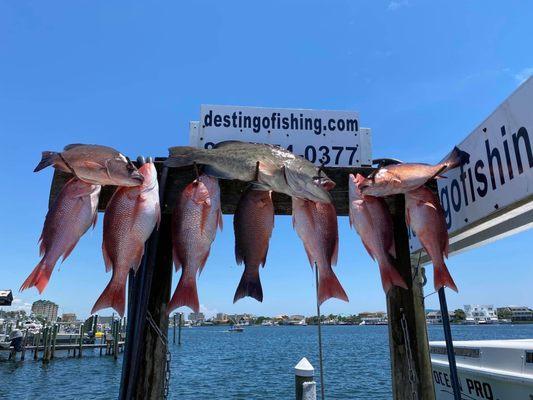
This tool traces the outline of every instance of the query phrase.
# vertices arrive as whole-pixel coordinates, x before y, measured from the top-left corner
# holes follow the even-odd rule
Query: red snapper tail
[[[252,272],[244,271],[237,289],[235,293],[233,301],[234,303],[240,299],[248,296],[262,302],[263,298],[263,293],[258,269]]]
[[[330,266],[329,268],[325,269],[319,271],[319,278],[318,291],[319,305],[330,298],[337,298],[344,301],[348,302],[349,301],[348,297],[335,274]]]
[[[447,287],[457,292],[458,290],[456,285],[448,269],[443,260],[439,262],[434,264],[434,286],[436,291],[443,287]]]
[[[126,280],[118,279],[114,272],[112,278],[96,302],[92,309],[91,314],[95,314],[96,311],[110,307],[116,310],[118,314],[122,317],[125,311],[125,292]]]
[[[394,266],[390,260],[387,261],[379,263],[379,267],[381,278],[383,288],[385,293],[388,293],[390,289],[394,286],[400,287],[404,289],[409,289],[405,281]]]
[[[42,293],[48,283],[52,273],[55,263],[51,265],[46,262],[46,258],[44,256],[39,263],[30,274],[23,283],[20,288],[20,292],[34,286],[38,289],[39,293]]]
[[[178,284],[178,285],[168,305],[167,313],[169,314],[175,309],[182,306],[187,306],[193,310],[194,312],[198,313],[200,309],[199,305],[199,301],[197,291],[196,276],[186,276],[184,268]]]

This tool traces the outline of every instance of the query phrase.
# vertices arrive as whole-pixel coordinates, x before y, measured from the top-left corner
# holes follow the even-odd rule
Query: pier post
[[[40,331],[35,335],[34,340],[35,344],[34,351],[34,360],[37,360],[38,358],[38,350],[40,341],[41,331]]]
[[[50,328],[48,326],[44,328],[43,333],[43,345],[42,360],[43,364],[47,363],[47,351],[49,340],[50,334],[49,330]]]
[[[413,269],[411,263],[408,234],[405,222],[405,203],[403,195],[396,195],[390,207],[393,218],[396,254],[396,267],[408,286],[408,290],[396,287],[392,288],[387,295],[387,308],[389,324],[389,340],[391,364],[393,399],[398,400],[408,399],[429,400],[435,400],[425,314],[424,302],[422,285],[418,278],[413,279]]]
[[[54,324],[53,326],[52,339],[52,346],[51,351],[50,358],[54,358],[55,351],[56,345],[57,335],[59,328],[58,324]]]
[[[176,342],[176,314],[178,313],[174,313],[173,318],[173,344],[177,343]]]
[[[113,350],[113,355],[115,360],[117,360],[118,356],[118,345],[120,333],[119,327],[120,321],[116,320],[118,321],[114,321],[114,331]]]
[[[22,350],[21,355],[21,361],[25,360],[25,356],[26,348],[28,337],[29,329],[27,328],[24,335]]]
[[[178,331],[178,345],[181,345],[181,335],[183,320],[183,313],[180,312],[179,314]]]
[[[314,382],[314,369],[308,360],[304,356],[298,363],[294,368],[295,372],[295,396],[296,400],[306,400],[314,398],[309,396],[309,392],[310,388],[308,386],[305,391],[307,396],[308,397],[304,397],[304,383]],[[314,399],[316,399],[316,383],[314,387],[315,391]]]
[[[82,357],[83,340],[84,332],[84,326],[83,323],[80,327],[79,348],[78,353],[78,357]]]

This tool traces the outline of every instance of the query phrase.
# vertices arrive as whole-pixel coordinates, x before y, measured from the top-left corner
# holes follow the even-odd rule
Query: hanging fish
[[[349,212],[350,226],[354,227],[360,236],[363,243],[370,256],[378,262],[381,278],[383,288],[386,294],[394,286],[402,287],[407,290],[407,285],[394,266],[395,249],[394,242],[393,224],[391,215],[384,199],[372,196],[363,196],[356,185],[364,179],[360,174],[355,175],[349,174]]]
[[[320,202],[331,203],[331,197],[328,191],[334,187],[335,183],[325,175],[320,176],[318,168],[302,157],[297,156],[287,150],[280,147],[266,144],[255,144],[237,141],[227,141],[219,143],[214,149],[201,149],[190,147],[171,147],[169,151],[170,155],[164,164],[171,167],[182,167],[196,163],[204,165],[204,172],[208,175],[223,179],[236,179],[247,182],[253,182],[264,190],[271,190],[284,193],[290,196]]]
[[[438,178],[447,171],[469,162],[469,154],[455,147],[445,161],[435,165],[431,165],[415,163],[408,163],[389,165],[380,168],[368,178],[363,178],[360,182],[358,186],[363,195],[369,195],[381,197],[396,194],[404,193],[417,188],[423,185],[428,181],[434,178]]]
[[[261,302],[264,298],[259,275],[259,267],[265,264],[270,239],[274,224],[274,209],[270,191],[253,190],[253,187],[247,189],[242,195],[240,199],[234,216],[235,250],[236,260],[238,264],[244,263],[245,269],[242,276],[234,297],[234,303],[245,296],[249,296]]]
[[[429,189],[425,187],[421,187],[405,194],[406,221],[416,234],[425,250],[431,259],[434,267],[434,286],[437,291],[443,287],[448,287],[457,292],[458,289],[445,264],[443,256],[448,257],[449,241],[444,212],[436,195]]]
[[[199,303],[197,291],[196,276],[204,267],[209,254],[211,245],[215,238],[217,226],[222,227],[222,220],[220,196],[220,190],[217,179],[206,175],[201,175],[200,177],[185,187],[174,208],[172,219],[172,229],[173,259],[176,270],[182,267],[182,273],[176,289],[168,305],[167,313],[181,306],[188,306],[195,312],[199,312]]]
[[[34,170],[35,173],[53,164],[56,169],[74,174],[78,178],[88,183],[103,185],[132,186],[138,186],[143,182],[143,178],[133,163],[118,151],[110,147],[98,145],[76,144],[71,144],[66,146],[62,152],[44,151],[40,162]]]
[[[125,309],[125,288],[130,269],[137,271],[144,253],[144,244],[160,221],[160,205],[157,172],[153,163],[146,163],[139,168],[139,172],[143,175],[144,180],[142,185],[134,187],[121,187],[114,193],[107,206],[104,217],[104,223],[102,249],[106,271],[112,270],[112,278],[96,302],[91,313],[109,307],[114,308],[123,317]]]
[[[336,264],[338,252],[338,229],[336,212],[334,206],[330,203],[317,203],[307,200],[292,198],[293,225],[300,238],[302,239],[309,261],[312,267],[317,264],[319,273],[318,294],[319,303],[321,304],[328,299],[334,297],[348,302],[348,297],[345,292],[332,269],[332,265]]]
[[[63,255],[63,261],[69,256],[79,240],[91,225],[95,225],[97,217],[97,207],[101,186],[86,183],[76,178],[72,178],[64,186],[46,215],[44,225],[40,239],[40,254],[44,256],[19,289],[22,290],[35,286],[41,294],[47,285],[53,270],[59,258]]]

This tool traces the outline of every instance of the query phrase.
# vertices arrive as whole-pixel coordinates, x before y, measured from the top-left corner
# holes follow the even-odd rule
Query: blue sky
[[[68,143],[84,142],[111,145],[128,155],[166,155],[168,146],[188,143],[188,121],[198,119],[200,104],[230,104],[255,106],[355,110],[361,113],[361,125],[373,128],[373,155],[425,162],[436,162],[498,106],[533,70],[531,2],[459,1],[452,2],[390,1],[198,1],[192,2],[60,1],[52,2],[0,0],[0,130],[5,168],[0,200],[3,213],[0,232],[2,254],[0,287],[14,289],[17,306],[24,307],[40,297],[60,303],[61,312],[74,312],[85,317],[110,277],[105,271],[101,253],[101,222],[83,238],[68,260],[56,269],[42,297],[34,289],[18,294],[20,284],[39,261],[37,243],[46,211],[52,169],[33,174],[42,150],[58,150]],[[263,304],[247,299],[231,304],[242,271],[234,262],[231,216],[225,216],[225,230],[217,236],[210,259],[199,281],[200,302],[205,311],[244,312],[267,315],[283,313],[314,313],[313,277],[302,246],[287,217],[277,217],[266,268],[261,272],[265,299]],[[448,264],[461,291],[448,297],[451,309],[466,303],[533,304],[531,296],[532,262],[529,247],[533,240],[531,230],[451,258]],[[385,303],[377,269],[343,216],[340,220],[340,256],[336,271],[351,300],[349,304],[331,299],[323,306],[323,312],[346,313],[384,309]],[[436,309],[439,299],[430,295],[426,306]]]

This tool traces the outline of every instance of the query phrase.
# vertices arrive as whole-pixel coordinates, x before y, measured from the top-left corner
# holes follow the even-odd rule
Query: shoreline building
[[[52,322],[56,322],[58,313],[59,306],[51,301],[47,300],[38,300],[33,303],[31,310],[34,315],[43,317],[46,320]]]
[[[498,323],[498,318],[496,312],[493,305],[464,305],[465,319],[465,323],[470,324],[485,324]]]
[[[502,307],[497,309],[498,313],[505,313],[509,315],[512,321],[533,321],[533,310],[532,310],[525,306],[508,306]]]
[[[194,313],[189,313],[188,318],[191,323],[196,324],[200,324],[204,322],[205,322],[205,317],[204,313],[200,312],[198,313],[192,312]]]

